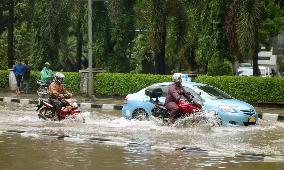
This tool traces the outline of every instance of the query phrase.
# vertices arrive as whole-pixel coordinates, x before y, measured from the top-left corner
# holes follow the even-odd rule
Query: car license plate
[[[248,120],[249,123],[255,123],[256,122],[256,118],[254,117],[249,117]]]

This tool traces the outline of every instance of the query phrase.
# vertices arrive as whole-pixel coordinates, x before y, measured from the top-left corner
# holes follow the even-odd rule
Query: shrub
[[[101,73],[96,75],[95,80],[95,86],[96,94],[101,95],[125,95],[127,94],[136,92],[150,85],[155,83],[169,81],[171,80],[171,76],[165,75],[140,74],[133,74],[113,73]]]
[[[272,103],[284,102],[284,78],[274,78],[252,77],[248,77],[226,76],[219,76],[215,77],[207,76],[200,76],[195,79],[195,81],[211,85],[216,87],[224,91],[229,94],[233,97],[249,102],[274,102]]]
[[[9,86],[9,75],[10,71],[6,70],[1,70],[0,73],[0,78],[1,76],[0,83],[0,88],[8,88]]]

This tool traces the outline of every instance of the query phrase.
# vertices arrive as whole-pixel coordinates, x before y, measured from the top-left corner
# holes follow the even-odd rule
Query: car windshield
[[[231,99],[233,98],[224,92],[218,89],[211,86],[205,85],[207,86],[197,86],[197,87],[210,95],[219,99]]]

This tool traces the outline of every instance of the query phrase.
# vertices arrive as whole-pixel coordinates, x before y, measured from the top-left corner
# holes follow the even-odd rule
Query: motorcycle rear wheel
[[[42,107],[39,111],[39,115],[38,113],[39,118],[41,118],[45,120],[49,118],[52,118],[53,116],[51,111],[49,111],[51,110],[46,107]]]

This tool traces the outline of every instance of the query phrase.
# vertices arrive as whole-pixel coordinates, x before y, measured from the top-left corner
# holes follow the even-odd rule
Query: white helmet
[[[65,75],[59,72],[56,72],[54,76],[55,76],[55,81],[59,83],[60,84],[61,84],[65,76],[63,76]]]
[[[177,83],[181,83],[182,81],[182,73],[174,73],[173,77],[172,75],[173,82]]]

